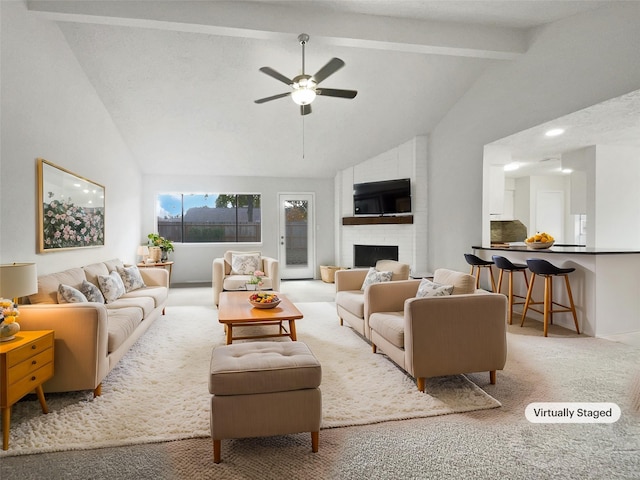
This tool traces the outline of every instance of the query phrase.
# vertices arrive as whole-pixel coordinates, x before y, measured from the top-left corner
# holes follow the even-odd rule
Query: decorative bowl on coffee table
[[[253,294],[249,296],[249,301],[255,308],[266,309],[273,308],[277,306],[281,301],[275,293],[263,292],[258,292]]]

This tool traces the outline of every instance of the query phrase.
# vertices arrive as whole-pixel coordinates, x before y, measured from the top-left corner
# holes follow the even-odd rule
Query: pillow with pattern
[[[370,267],[368,272],[362,285],[361,290],[365,290],[366,287],[372,284],[391,281],[392,277],[392,271],[377,271],[374,267]]]
[[[454,287],[453,285],[445,285],[433,282],[425,278],[423,278],[418,288],[416,296],[418,298],[430,297],[443,296],[448,296],[452,294]]]
[[[85,296],[89,302],[105,303],[105,299],[102,293],[99,288],[92,283],[86,280],[84,280],[81,285],[80,290]]]
[[[108,275],[98,275],[98,283],[107,304],[115,301],[125,293],[125,287],[121,278],[117,271],[113,271]]]
[[[140,272],[137,266],[124,267],[118,266],[115,268],[122,279],[126,292],[128,292],[142,288],[146,286],[143,280]]]
[[[82,292],[75,288],[64,284],[60,284],[57,291],[57,300],[59,304],[68,303],[84,303],[89,302],[85,296]]]
[[[244,255],[232,254],[231,273],[233,275],[251,275],[256,271],[261,269],[261,256],[258,254],[248,254]]]

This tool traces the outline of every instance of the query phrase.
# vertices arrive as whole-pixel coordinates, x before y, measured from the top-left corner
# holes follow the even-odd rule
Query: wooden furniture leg
[[[493,370],[489,372],[490,374],[490,384],[496,384],[496,370]]]
[[[419,377],[416,379],[417,383],[417,387],[420,392],[424,392],[426,387],[425,377]]]
[[[312,446],[312,452],[314,452],[314,453],[318,452],[319,442],[319,433],[320,432],[316,431],[315,432],[311,432]]]
[[[577,333],[580,334],[579,328],[576,311],[574,303],[568,275],[565,275],[565,281],[567,290],[568,298],[570,302],[570,307],[573,317],[576,330]]]
[[[213,443],[213,447],[214,463],[219,464],[221,461],[221,440],[215,440],[214,438]]]
[[[290,336],[292,341],[296,341],[297,340],[297,336],[295,324],[295,319],[291,319],[290,321],[289,319],[289,328]]]
[[[3,444],[2,446],[3,450],[7,450],[9,445],[10,420],[11,412],[11,406],[2,409],[2,414],[3,436]]]
[[[47,406],[42,385],[38,385],[35,390],[40,404],[42,409],[43,414],[47,414],[49,413],[48,406]]]
[[[226,344],[228,345],[232,344],[232,337],[233,339],[232,332],[232,326],[231,324],[227,324],[226,337]]]

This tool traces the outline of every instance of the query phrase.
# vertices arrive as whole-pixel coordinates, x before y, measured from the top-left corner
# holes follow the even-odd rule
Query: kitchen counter
[[[473,246],[474,253],[481,258],[489,261],[493,255],[501,255],[515,263],[525,264],[528,258],[542,258],[561,268],[576,268],[569,276],[577,310],[580,331],[589,336],[601,337],[640,332],[640,248],[619,249],[572,246],[554,246],[549,249],[530,249],[522,242],[487,246]],[[563,282],[553,282],[553,294],[555,301],[568,305]],[[574,331],[572,316],[568,314],[554,315],[554,323]],[[526,285],[519,274],[515,279],[514,293],[526,296]],[[544,282],[537,281],[534,286],[534,299],[542,300]],[[542,316],[534,313],[529,317],[542,321]],[[495,279],[500,271],[493,266]]]
[[[571,254],[594,255],[631,254],[640,254],[640,249],[602,248],[571,245],[555,245],[547,249],[537,249],[529,248],[523,243],[510,243],[508,244],[497,244],[489,246],[471,246],[475,250],[491,250],[520,252],[524,251],[530,254]]]

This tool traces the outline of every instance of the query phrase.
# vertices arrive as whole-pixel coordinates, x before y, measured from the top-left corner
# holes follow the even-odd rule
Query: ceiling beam
[[[33,13],[53,21],[99,24],[158,29],[269,40],[294,41],[299,33],[306,32],[313,36],[314,42],[357,48],[502,60],[512,60],[527,51],[526,30],[447,22],[439,22],[347,13],[338,13],[327,10],[311,10],[304,4],[297,4],[293,7],[255,2],[149,1],[67,1],[27,1],[28,9]]]

